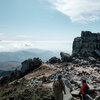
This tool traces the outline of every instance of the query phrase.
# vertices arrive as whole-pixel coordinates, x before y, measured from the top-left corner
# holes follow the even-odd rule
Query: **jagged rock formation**
[[[72,54],[74,57],[78,57],[76,56],[81,57],[93,57],[97,58],[100,57],[100,33],[93,33],[89,31],[82,31],[81,33],[81,37],[79,37],[75,38],[73,44],[73,49]]]
[[[22,66],[21,71],[23,73],[27,73],[37,68],[42,64],[42,60],[38,58],[34,58],[32,61],[32,59],[24,60],[26,61],[22,62]]]

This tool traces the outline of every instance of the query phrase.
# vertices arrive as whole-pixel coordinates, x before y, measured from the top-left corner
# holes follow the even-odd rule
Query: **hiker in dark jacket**
[[[82,80],[82,84],[79,95],[81,100],[86,100],[86,94],[88,94],[89,88],[86,82],[86,80]]]
[[[60,75],[59,75],[57,80],[56,81],[55,80],[53,84],[53,88],[55,99],[56,100],[63,100],[63,91],[64,93],[65,94],[66,94],[64,82],[63,84],[62,76]]]

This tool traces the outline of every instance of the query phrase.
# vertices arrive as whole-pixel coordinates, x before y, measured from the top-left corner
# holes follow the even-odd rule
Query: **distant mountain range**
[[[48,51],[39,49],[27,49],[29,50],[25,50],[13,52],[0,52],[0,62],[13,61],[15,61],[22,62],[22,61],[27,59],[30,58],[38,57],[44,61],[46,61],[52,57],[54,56],[59,57],[60,57],[59,53],[57,52]]]
[[[60,57],[59,53],[57,52],[48,51],[39,49],[27,49],[29,50],[25,50],[13,52],[0,52],[0,70],[13,70],[17,68],[20,68],[21,66],[21,62],[25,60],[30,58],[39,57],[41,59],[43,60],[41,61],[46,61],[52,57],[54,56],[59,57]]]

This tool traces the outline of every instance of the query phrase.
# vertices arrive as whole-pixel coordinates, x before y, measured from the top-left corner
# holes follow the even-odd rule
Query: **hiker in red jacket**
[[[86,82],[86,80],[82,80],[82,84],[79,95],[81,100],[86,100],[86,94],[88,94],[89,88]]]

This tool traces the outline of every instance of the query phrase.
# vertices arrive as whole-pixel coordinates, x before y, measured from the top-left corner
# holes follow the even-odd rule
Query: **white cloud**
[[[49,2],[50,2],[54,5],[55,9],[56,9],[62,13],[68,16],[69,16],[73,23],[74,22],[78,22],[83,23],[92,22],[96,21],[100,19],[100,0],[49,0]]]

